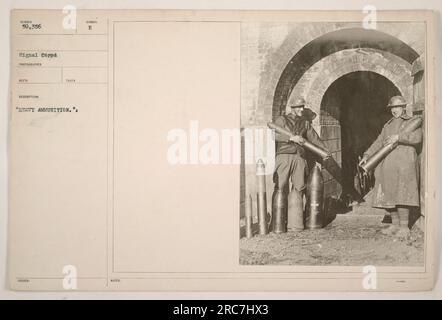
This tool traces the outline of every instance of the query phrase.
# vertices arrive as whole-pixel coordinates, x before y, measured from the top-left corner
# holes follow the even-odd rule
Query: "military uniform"
[[[419,206],[419,169],[416,148],[422,141],[422,129],[420,128],[410,133],[401,133],[401,129],[406,125],[408,121],[414,117],[404,114],[400,117],[390,119],[384,126],[379,136],[365,153],[367,155],[371,155],[383,146],[383,141],[389,136],[399,134],[398,146],[375,168],[375,185],[372,192],[371,203],[372,207],[385,208],[394,208],[399,205],[410,206]]]
[[[290,179],[294,188],[298,191],[303,191],[306,187],[306,178],[308,174],[307,169],[306,151],[302,146],[289,140],[291,138],[286,135],[275,133],[276,147],[275,172],[274,175],[275,190],[288,190]],[[274,123],[287,129],[295,135],[299,135],[310,142],[323,148],[326,148],[316,132],[311,125],[310,122],[303,117],[296,116],[292,114],[288,114],[280,117]]]
[[[364,154],[364,161],[377,150],[381,148],[385,143],[395,143],[398,145],[379,164],[375,170],[375,185],[372,191],[371,204],[373,207],[384,208],[390,213],[392,225],[381,232],[388,235],[394,235],[400,238],[407,238],[409,235],[409,217],[411,207],[419,207],[419,169],[416,148],[422,141],[422,129],[418,128],[412,132],[402,132],[408,121],[415,118],[405,114],[406,100],[401,96],[394,96],[389,101],[388,108],[402,107],[402,114],[389,120],[384,126],[380,134],[370,147]]]

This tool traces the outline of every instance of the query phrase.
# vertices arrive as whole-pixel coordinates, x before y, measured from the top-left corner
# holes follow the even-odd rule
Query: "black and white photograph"
[[[346,7],[321,4],[317,7],[194,9],[94,9],[72,4],[50,9],[8,8],[9,76],[5,83],[8,90],[8,149],[7,220],[5,288],[10,296],[42,292],[65,294],[96,291],[105,294],[194,292],[195,296],[209,297],[205,294],[251,294],[264,301],[288,294],[306,298],[310,292],[329,298],[329,293],[362,294],[430,291],[437,285],[441,243],[438,183],[438,137],[442,117],[437,105],[437,83],[440,22],[436,10],[361,4]],[[241,305],[205,309],[182,303],[170,308],[169,316],[241,315]],[[247,314],[262,315],[268,305],[264,302],[244,306]]]
[[[345,22],[316,22],[277,22],[243,23],[241,27],[241,128],[244,132],[241,173],[241,199],[239,259],[240,265],[352,266],[423,266],[425,247],[425,98],[426,22],[379,22],[373,21]]]

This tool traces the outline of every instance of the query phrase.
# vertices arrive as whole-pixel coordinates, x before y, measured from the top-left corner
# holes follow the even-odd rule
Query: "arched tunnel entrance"
[[[313,66],[322,60],[322,59],[335,53],[351,49],[361,50],[366,49],[372,49],[377,50],[381,53],[386,52],[392,55],[390,64],[398,59],[410,65],[419,57],[418,53],[408,45],[392,35],[376,30],[369,30],[362,28],[350,28],[330,32],[312,40],[299,50],[291,59],[285,67],[280,76],[274,92],[273,98],[272,115],[273,119],[284,113],[291,93],[304,74]],[[388,65],[384,66],[379,65],[372,67],[382,69],[388,68]],[[397,73],[397,69],[392,73]],[[350,61],[350,64],[354,63]]]
[[[391,118],[391,114],[386,107],[388,101],[392,96],[401,94],[397,87],[387,78],[379,74],[368,71],[358,71],[346,74],[333,82],[326,91],[322,99],[320,112],[321,136],[326,141],[328,146],[331,150],[336,161],[342,167],[340,184],[324,169],[325,195],[334,197],[351,196],[352,190],[356,190],[364,195],[371,186],[365,184],[365,188],[361,188],[361,182],[357,177],[357,169],[358,159],[377,137],[381,131],[384,124]]]
[[[411,74],[412,63],[419,57],[418,53],[406,43],[391,35],[381,31],[358,28],[350,28],[329,32],[310,41],[294,54],[280,75],[274,92],[271,116],[273,120],[288,112],[287,108],[295,98],[304,97],[309,108],[319,115],[312,123],[333,155],[333,159],[324,165],[323,173],[324,179],[324,196],[334,203],[333,199],[338,200],[336,204],[344,211],[349,208],[347,200],[358,200],[367,193],[374,182],[374,177],[356,179],[358,158],[378,136],[384,124],[391,116],[386,106],[391,96],[402,94],[409,103],[412,99],[413,81]],[[309,160],[309,166],[313,166],[313,161]],[[411,113],[411,107],[406,112]]]

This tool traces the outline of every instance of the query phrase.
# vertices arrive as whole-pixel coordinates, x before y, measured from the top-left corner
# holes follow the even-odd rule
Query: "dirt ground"
[[[325,228],[316,230],[306,230],[299,232],[289,232],[281,234],[270,233],[266,235],[255,235],[252,239],[240,238],[240,264],[247,265],[342,265],[350,266],[361,265],[393,266],[397,265],[404,266],[416,266],[423,265],[424,249],[424,233],[417,227],[412,228],[411,240],[399,241],[390,236],[385,236],[380,231],[389,225],[382,223],[383,215],[378,213],[372,214],[357,214],[351,213],[337,215],[335,219]]]

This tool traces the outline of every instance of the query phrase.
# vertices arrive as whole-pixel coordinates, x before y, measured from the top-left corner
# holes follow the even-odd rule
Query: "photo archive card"
[[[433,11],[218,11],[154,10],[77,10],[70,5],[62,10],[11,10],[11,43],[9,127],[9,197],[8,276],[10,289],[23,291],[430,291],[435,280],[436,237],[435,169],[436,165],[435,80],[435,20]]]

